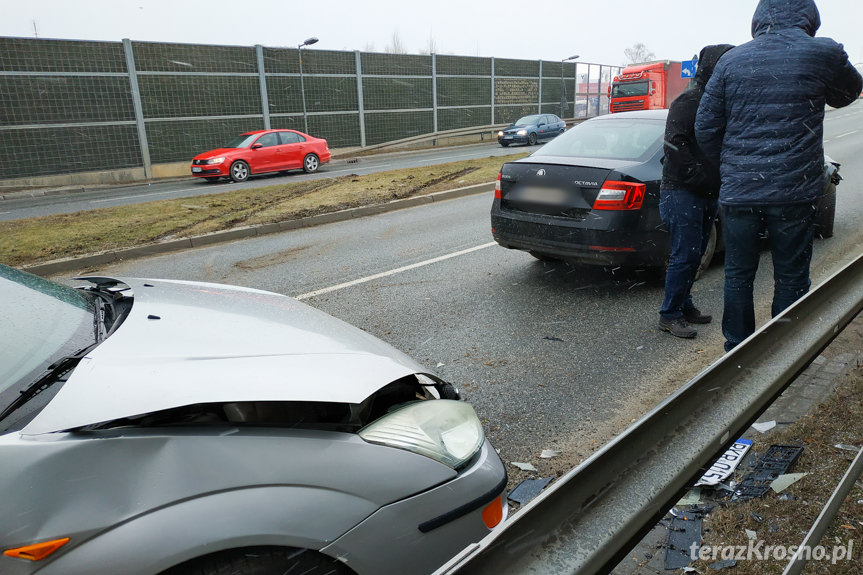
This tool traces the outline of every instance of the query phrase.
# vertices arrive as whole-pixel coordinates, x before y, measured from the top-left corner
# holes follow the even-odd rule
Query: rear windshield
[[[631,82],[613,83],[611,94],[612,98],[617,97],[643,96],[648,94],[649,86],[649,81],[643,81]]]
[[[661,147],[664,134],[665,124],[664,120],[607,118],[587,121],[577,125],[553,140],[534,153],[531,157],[546,156],[555,156],[631,160],[644,160],[653,155]]]

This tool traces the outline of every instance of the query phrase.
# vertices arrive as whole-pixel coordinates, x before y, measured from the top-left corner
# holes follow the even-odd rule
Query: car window
[[[535,156],[558,156],[634,160],[644,159],[655,153],[662,145],[665,126],[664,121],[640,119],[606,119],[580,123],[556,138],[532,155]]]
[[[525,116],[518,119],[514,124],[519,125],[533,125],[537,123],[540,117],[539,115],[528,115],[530,116]]]
[[[222,147],[226,148],[245,148],[249,147],[256,137],[256,135],[243,134],[234,138],[227,143]]]
[[[279,145],[279,139],[277,133],[269,133],[261,136],[255,143],[260,145],[264,147],[268,147],[275,146]]]
[[[60,357],[71,354],[93,343],[95,339],[93,328],[94,313],[88,299],[75,289],[4,266],[0,265],[0,297],[3,301],[16,303],[6,307],[0,339],[0,396],[6,404],[11,392],[14,398],[14,391],[34,379],[35,374]],[[0,405],[1,412],[6,405]]]
[[[294,132],[279,132],[282,144],[287,144],[298,143],[306,141],[305,138]]]

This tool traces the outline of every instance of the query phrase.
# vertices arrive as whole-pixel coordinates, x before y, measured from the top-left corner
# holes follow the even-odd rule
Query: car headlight
[[[523,129],[517,132],[517,135],[522,136],[528,135],[527,134],[527,130]]]
[[[504,134],[503,130],[498,132],[498,137],[502,137]]]
[[[473,408],[468,404],[458,400],[427,400],[409,404],[382,417],[357,432],[361,438],[367,442],[402,449],[426,456],[455,469],[467,462],[480,448],[484,440],[484,433],[481,424]]]
[[[222,157],[218,157],[216,158],[212,158],[205,161],[205,163],[209,165],[216,164],[220,164],[224,162],[226,158]]]

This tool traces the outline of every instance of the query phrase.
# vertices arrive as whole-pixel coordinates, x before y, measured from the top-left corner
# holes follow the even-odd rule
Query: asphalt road
[[[184,279],[239,284],[295,296],[396,346],[455,384],[482,417],[489,436],[506,462],[531,461],[544,477],[567,470],[724,353],[720,325],[723,273],[720,263],[712,266],[693,288],[700,309],[715,314],[717,322],[701,327],[695,340],[680,340],[656,329],[663,287],[640,272],[541,263],[523,252],[508,251],[490,242],[489,219],[490,193],[375,216],[134,261],[88,271],[100,274]],[[845,180],[838,188],[836,238],[816,241],[811,274],[815,285],[859,254],[863,236],[863,168],[859,160],[863,144],[863,103],[829,113],[825,128],[825,148],[841,165]],[[758,324],[768,321],[772,283],[769,256],[765,252],[756,285]],[[563,451],[558,459],[540,460],[535,456],[548,447]],[[517,479],[522,473],[510,466],[511,475]]]
[[[9,198],[0,200],[0,221],[4,221],[153,201],[227,192],[282,183],[343,176],[350,174],[363,175],[382,171],[397,170],[471,159],[518,154],[538,148],[521,146],[502,148],[496,142],[463,146],[439,148],[430,150],[388,153],[360,157],[353,160],[335,159],[324,165],[315,174],[306,174],[301,171],[294,171],[288,175],[270,174],[254,177],[244,183],[234,183],[223,179],[214,185],[192,177],[154,183],[93,188],[70,187],[62,191],[57,190],[45,195],[9,194]]]

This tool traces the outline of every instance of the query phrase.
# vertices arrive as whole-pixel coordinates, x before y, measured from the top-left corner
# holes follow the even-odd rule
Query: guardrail
[[[707,467],[739,437],[792,381],[796,378],[863,308],[863,256],[858,257],[689,382],[678,391],[531,502],[499,530],[465,550],[437,571],[435,575],[564,574],[590,575],[609,572],[685,492]]]

